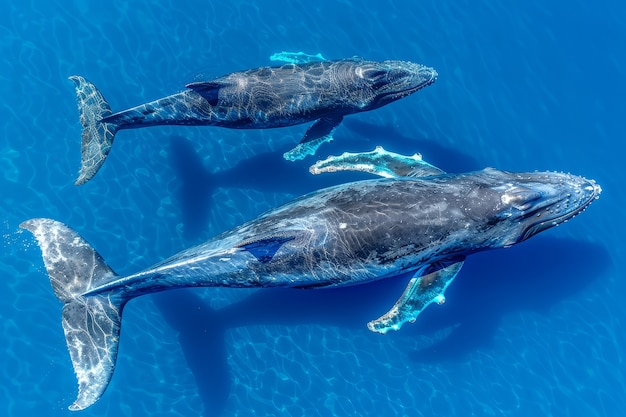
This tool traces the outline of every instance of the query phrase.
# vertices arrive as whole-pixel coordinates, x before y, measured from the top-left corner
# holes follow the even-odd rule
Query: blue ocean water
[[[6,416],[65,416],[76,394],[76,383],[60,323],[61,306],[52,293],[37,246],[29,234],[17,230],[22,220],[44,216],[63,221],[83,234],[119,274],[131,273],[252,218],[263,211],[314,189],[354,178],[346,175],[311,177],[306,169],[315,157],[300,163],[285,163],[280,156],[300,140],[307,126],[268,130],[235,131],[217,128],[161,127],[121,132],[102,171],[84,187],[73,186],[79,164],[80,127],[70,75],[83,75],[100,87],[114,109],[125,108],[181,90],[187,82],[269,64],[269,55],[282,51],[320,52],[327,58],[405,59],[436,67],[440,77],[434,85],[377,111],[348,117],[336,132],[334,142],[321,148],[318,156],[374,149],[375,144],[400,153],[421,152],[426,160],[452,173],[492,166],[508,170],[560,170],[595,178],[603,187],[603,195],[585,213],[514,248],[471,256],[448,292],[446,305],[429,307],[416,322],[386,336],[370,333],[364,324],[387,310],[402,292],[404,282],[387,281],[341,290],[316,291],[180,290],[134,299],[125,309],[118,364],[111,385],[98,403],[78,415],[225,416],[622,416],[626,405],[626,305],[623,172],[626,105],[626,6],[620,1],[391,1],[161,1],[114,0],[109,2],[35,0],[5,3],[0,18],[0,173],[2,245],[0,292],[0,408]]]

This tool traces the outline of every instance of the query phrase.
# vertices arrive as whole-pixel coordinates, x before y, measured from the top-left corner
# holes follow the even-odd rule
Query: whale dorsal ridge
[[[191,83],[186,85],[187,88],[191,89],[202,96],[205,99],[213,106],[216,106],[218,101],[220,88],[224,87],[226,84],[221,82],[213,81],[208,81],[204,82],[197,82]]]
[[[282,235],[270,236],[252,240],[247,240],[235,246],[238,247],[249,252],[256,257],[259,262],[264,263],[270,262],[276,253],[284,243],[293,240],[297,236],[285,234],[287,235]]]

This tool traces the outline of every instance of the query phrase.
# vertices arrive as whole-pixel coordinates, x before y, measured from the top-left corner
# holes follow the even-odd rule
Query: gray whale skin
[[[117,353],[123,307],[130,299],[148,293],[184,287],[278,287],[319,288],[361,284],[410,272],[414,274],[396,304],[385,315],[367,324],[370,330],[382,333],[399,329],[403,323],[413,321],[428,304],[445,302],[444,291],[459,271],[467,255],[480,251],[511,246],[577,215],[599,196],[601,188],[593,181],[569,174],[548,172],[512,173],[489,168],[481,171],[458,174],[446,174],[425,162],[417,155],[410,157],[393,154],[378,148],[370,153],[346,154],[316,163],[310,170],[314,173],[352,169],[374,173],[388,178],[359,181],[326,188],[294,200],[257,218],[130,276],[118,276],[89,244],[74,231],[59,221],[41,218],[26,221],[20,225],[36,237],[55,294],[63,304],[62,325],[79,386],[77,399],[69,409],[82,410],[101,398],[113,374]]]
[[[113,114],[107,101],[96,86],[81,76],[70,76],[75,85],[82,128],[81,166],[76,185],[84,184],[96,174],[106,159],[118,130],[161,125],[207,125],[241,129],[254,129],[284,127],[315,121],[295,148],[283,155],[287,160],[296,160],[315,153],[320,145],[332,139],[332,133],[345,116],[378,108],[407,96],[435,82],[438,74],[434,69],[406,61],[368,61],[358,58],[258,68],[232,73],[212,80],[190,83],[187,90]]]

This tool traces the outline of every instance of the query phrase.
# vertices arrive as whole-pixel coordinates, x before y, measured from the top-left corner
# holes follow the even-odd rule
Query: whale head
[[[366,102],[361,104],[362,110],[372,110],[407,96],[435,82],[438,75],[434,69],[426,66],[406,61],[386,61],[380,62],[362,61],[355,64],[354,73],[359,81],[360,87],[368,92]]]
[[[470,196],[472,203],[468,210],[474,212],[472,216],[485,218],[482,228],[488,238],[485,247],[508,247],[525,240],[545,230],[565,222],[584,211],[601,194],[601,187],[594,181],[570,174],[551,172],[514,173],[488,168],[475,174],[474,179],[479,186],[474,190],[475,196]]]

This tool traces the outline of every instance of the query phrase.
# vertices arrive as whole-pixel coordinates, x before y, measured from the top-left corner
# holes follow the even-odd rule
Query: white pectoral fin
[[[326,172],[349,171],[357,171],[369,173],[383,177],[389,178],[408,177],[426,177],[444,174],[442,170],[431,165],[422,159],[421,154],[415,154],[411,156],[402,155],[387,151],[382,146],[377,146],[372,152],[366,152],[352,153],[346,152],[338,156],[330,156],[324,160],[318,161],[309,168],[310,172],[314,174],[318,174]]]
[[[434,302],[442,305],[445,300],[445,291],[456,276],[463,265],[463,260],[462,260],[425,275],[412,277],[403,293],[391,309],[381,317],[368,323],[368,328],[372,331],[384,334],[391,330],[399,330],[402,325],[407,322],[414,322],[419,314],[429,305]]]
[[[305,53],[301,51],[299,52],[291,52],[283,51],[281,52],[272,54],[269,59],[273,61],[283,62],[291,64],[304,64],[314,62],[326,61],[326,57],[325,59],[320,52],[314,55]]]
[[[343,119],[343,115],[333,115],[320,118],[312,125],[308,129],[300,143],[295,147],[283,155],[284,159],[293,161],[302,159],[308,155],[314,155],[322,144],[332,140],[332,135],[334,131]]]

